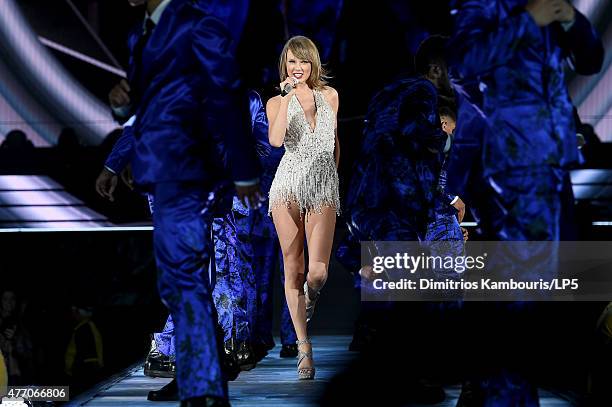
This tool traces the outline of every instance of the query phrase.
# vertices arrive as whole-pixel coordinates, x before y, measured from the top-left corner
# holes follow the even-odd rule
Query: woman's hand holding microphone
[[[285,97],[286,96],[293,96],[296,87],[299,82],[296,78],[292,77],[289,77],[279,84],[281,91],[281,96]]]

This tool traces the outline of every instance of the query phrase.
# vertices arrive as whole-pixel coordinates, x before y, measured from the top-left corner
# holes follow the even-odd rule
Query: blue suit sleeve
[[[584,75],[590,75],[598,73],[603,65],[604,55],[604,50],[603,43],[586,17],[576,10],[575,21],[571,28],[568,31],[561,34],[561,47],[567,54],[572,66],[577,73]]]
[[[240,31],[241,27],[229,27],[220,20],[213,17],[208,16],[200,20],[193,32],[193,49],[205,74],[205,112],[207,124],[212,132],[223,135],[227,161],[234,181],[244,181],[256,179],[259,175],[259,169],[256,158],[253,140],[250,136],[248,108],[248,97],[242,86],[236,54],[237,44],[230,31],[231,29]]]
[[[441,168],[438,180],[438,190],[444,203],[450,204],[453,199],[457,196],[446,192],[447,178],[448,157],[443,160],[442,168]]]
[[[495,1],[487,0],[459,0],[454,3],[455,23],[454,34],[449,47],[451,58],[460,74],[465,77],[477,76],[488,71],[497,66],[503,65],[514,57],[516,51],[524,46],[525,42],[536,41],[539,37],[539,29],[536,23],[526,11],[516,15],[511,16],[500,22],[496,18]]]
[[[132,128],[132,126],[125,126],[123,130],[121,137],[116,141],[111,152],[105,161],[104,166],[111,170],[113,172],[117,174],[119,173],[127,166],[131,159],[133,148],[134,138]]]
[[[268,157],[271,151],[271,146],[268,139],[268,123],[264,107],[261,99],[258,93],[254,91],[249,91],[249,98],[251,117],[252,131],[256,146],[257,155],[260,159],[260,162],[264,162],[266,157]]]

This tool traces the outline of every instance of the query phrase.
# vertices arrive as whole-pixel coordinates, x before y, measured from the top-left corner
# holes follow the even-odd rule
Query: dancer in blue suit
[[[450,48],[456,51],[456,70],[467,80],[479,80],[486,87],[484,91],[483,110],[496,136],[483,139],[483,174],[498,192],[498,197],[504,196],[508,202],[511,194],[517,195],[511,210],[494,221],[493,232],[503,240],[558,240],[558,197],[563,170],[578,162],[578,155],[572,111],[564,76],[565,59],[570,58],[577,73],[590,74],[599,71],[603,60],[603,46],[586,18],[565,1],[488,0],[484,1],[457,1],[455,5],[457,9],[454,41]],[[539,182],[549,186],[536,193]],[[529,204],[530,196],[540,198]]]
[[[457,195],[448,193],[446,187],[448,175],[448,158],[449,152],[440,154],[440,168],[438,178],[438,189],[435,201],[433,214],[428,223],[425,239],[432,255],[450,256],[459,256],[463,254],[464,244],[464,232],[466,237],[468,233],[463,231],[460,225],[465,213],[465,206],[461,198]],[[455,103],[448,103],[440,106],[439,111],[443,131],[452,139],[456,125]],[[436,278],[442,280],[446,278],[459,279],[460,275],[448,270],[441,269],[436,271]]]
[[[361,290],[367,290],[374,295],[372,266],[354,261],[355,253],[359,256],[357,241],[375,241],[369,248],[371,256],[395,256],[397,249],[396,241],[456,240],[459,248],[463,246],[463,237],[456,217],[464,208],[460,199],[448,196],[440,179],[444,155],[451,147],[451,138],[443,131],[438,110],[441,99],[452,99],[453,92],[447,73],[445,57],[445,38],[431,37],[422,42],[415,57],[415,66],[418,76],[402,77],[386,87],[375,96],[368,107],[360,157],[354,168],[348,191],[346,205],[351,235],[338,253],[345,263],[354,269],[360,267]],[[400,404],[408,402],[441,402],[445,397],[442,387],[428,380],[441,371],[437,350],[446,347],[444,332],[453,331],[446,321],[438,303],[392,303],[380,297],[380,301],[364,302],[352,345],[352,349],[369,348],[355,368],[356,376],[367,375],[367,371],[384,371],[395,372],[402,368],[402,374],[390,374],[385,377],[386,383],[376,382],[367,384],[378,388],[388,404]],[[398,338],[406,338],[410,348],[419,350],[408,358],[402,358],[397,349]],[[402,395],[391,394],[396,385],[406,388]]]
[[[575,127],[564,74],[567,58],[579,74],[594,74],[602,67],[603,46],[587,19],[564,0],[462,0],[453,2],[455,23],[453,42],[450,48],[455,54],[457,71],[467,82],[480,82],[483,90],[483,111],[493,132],[485,133],[482,144],[482,171],[488,185],[483,203],[483,228],[488,237],[498,240],[521,241],[559,241],[562,183],[567,169],[578,162]],[[528,317],[535,312],[515,313],[516,309],[535,308],[531,303],[497,307],[496,319],[505,322],[489,327],[486,333],[497,335],[483,342],[496,341],[496,350],[503,346],[507,359],[499,360],[495,370],[474,377],[474,388],[463,399],[464,405],[509,406],[535,406],[539,405],[536,388],[525,376],[529,355],[536,355],[541,346],[531,337],[528,344],[513,335],[518,323],[529,327]],[[542,245],[535,245],[530,251],[505,247],[504,256],[498,254],[494,261],[523,278],[535,279],[554,275],[557,262],[557,245],[546,245],[545,253]]]
[[[239,196],[256,205],[258,200],[257,165],[253,149],[249,148],[247,98],[240,85],[236,55],[236,49],[248,7],[242,2],[221,5],[214,3],[179,0],[148,0],[146,24],[137,27],[129,36],[130,62],[128,77],[129,93],[125,92],[125,83],[116,87],[110,99],[116,109],[122,107],[137,116],[133,125],[134,151],[131,162],[135,183],[152,192],[155,199],[155,210],[153,215],[155,253],[159,271],[159,285],[161,297],[169,308],[175,325],[177,350],[177,379],[181,405],[227,405],[227,390],[220,367],[220,347],[215,334],[215,315],[208,276],[211,226],[222,165],[220,146],[222,139]],[[129,0],[132,5],[145,3],[141,0]]]
[[[353,232],[359,235],[359,240],[424,240],[428,223],[434,217],[435,201],[441,198],[438,189],[438,179],[441,166],[441,153],[448,151],[451,145],[449,136],[442,130],[437,108],[439,93],[453,95],[443,61],[437,63],[438,70],[428,73],[427,66],[419,67],[420,76],[401,78],[387,86],[374,97],[368,109],[361,154],[362,159],[356,165],[347,196],[347,210]],[[437,39],[433,38],[423,43],[421,58],[425,60],[422,64],[433,64],[433,58],[440,59],[444,55],[436,56],[432,48],[439,48]]]

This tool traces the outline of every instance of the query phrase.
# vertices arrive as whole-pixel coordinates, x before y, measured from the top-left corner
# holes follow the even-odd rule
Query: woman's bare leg
[[[306,221],[305,228],[308,250],[308,255],[309,259],[307,281],[308,281],[309,297],[311,300],[323,286],[327,279],[329,262],[333,241],[336,219],[336,209],[329,207],[324,207],[321,214],[309,214]]]
[[[336,209],[329,207],[324,207],[321,214],[309,214],[306,221],[305,228],[308,250],[309,259],[307,280],[310,288],[317,291],[321,289],[327,280],[329,262],[333,241],[336,219]]]
[[[280,206],[272,210],[273,219],[278,236],[282,252],[285,277],[285,283],[284,287],[288,307],[298,340],[307,339],[305,302],[303,288],[305,268],[304,259],[304,222],[297,205],[293,204],[288,208]],[[304,359],[299,367],[312,367],[312,359]],[[311,351],[310,344],[300,346],[300,350],[307,352]]]

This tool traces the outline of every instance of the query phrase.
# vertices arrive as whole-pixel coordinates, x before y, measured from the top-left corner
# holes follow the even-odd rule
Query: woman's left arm
[[[334,127],[335,141],[334,156],[337,169],[339,167],[340,153],[340,147],[337,127],[338,123],[337,116],[338,116],[339,100],[338,92],[332,87],[327,87],[326,97],[334,113]]]

